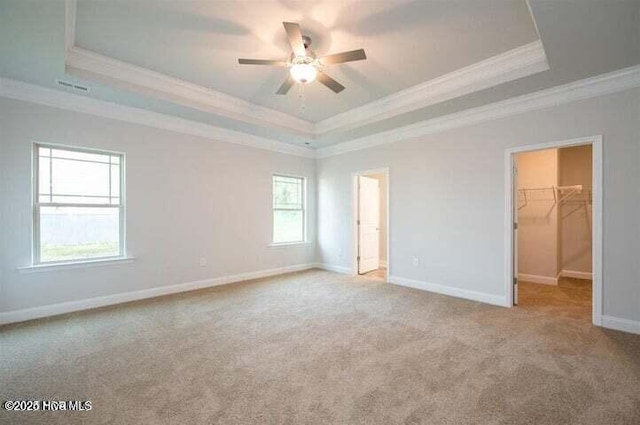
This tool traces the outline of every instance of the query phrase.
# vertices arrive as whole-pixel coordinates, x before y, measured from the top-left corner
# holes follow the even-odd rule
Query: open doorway
[[[601,230],[601,140],[597,138],[592,141],[571,141],[526,148],[508,152],[508,159],[511,170],[509,185],[509,211],[512,224],[509,250],[512,254],[510,265],[512,305],[590,321],[599,325],[601,320],[601,252],[602,247]]]
[[[367,171],[354,174],[354,238],[355,244],[354,273],[374,279],[387,281],[388,272],[388,171],[384,169]]]

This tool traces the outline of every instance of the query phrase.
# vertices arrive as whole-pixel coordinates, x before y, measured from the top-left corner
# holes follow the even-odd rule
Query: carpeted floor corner
[[[0,400],[28,399],[91,400],[94,408],[88,412],[0,412],[1,424],[472,424],[515,424],[640,425],[640,336],[596,328],[577,313],[561,314],[562,306],[529,306],[506,309],[396,286],[376,280],[315,270],[13,325],[0,328]]]

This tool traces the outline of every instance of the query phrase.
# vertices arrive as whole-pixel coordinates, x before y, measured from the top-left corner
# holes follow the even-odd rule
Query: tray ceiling
[[[313,122],[319,121],[388,95],[537,40],[537,33],[525,1],[499,0],[488,2],[448,1],[318,1],[310,2],[276,1],[109,1],[78,0],[77,4],[75,42],[78,47],[224,93]],[[273,94],[286,76],[286,69],[237,65],[238,57],[286,59],[290,52],[281,21],[298,22],[313,41],[312,47],[319,55],[361,48],[366,49],[368,60],[325,67],[328,73],[348,88],[337,96],[319,84],[306,85],[302,93],[296,86],[286,97]]]
[[[640,57],[640,0],[592,0],[570,1],[531,0],[301,1],[188,1],[0,0],[0,83],[0,95],[124,119],[204,134],[216,140],[225,140],[310,155],[308,147],[334,151],[356,139],[360,145],[379,135],[403,134],[422,123],[435,123],[490,104],[629,68],[631,78],[623,77],[625,86],[634,86]],[[317,84],[308,86],[301,98],[293,89],[286,98],[274,95],[287,70],[237,65],[237,57],[287,58],[288,47],[281,21],[297,21],[314,40],[313,48],[319,55],[364,47],[369,60],[327,67],[327,72],[348,87],[340,96]],[[90,92],[79,92],[57,85],[60,79],[89,86]],[[151,76],[151,89],[173,88],[173,94],[138,88]],[[190,91],[173,96],[180,85],[192,85]],[[74,24],[69,26],[69,4],[74,5]],[[69,29],[75,31],[72,50],[69,43]],[[87,64],[94,73],[73,69]]]

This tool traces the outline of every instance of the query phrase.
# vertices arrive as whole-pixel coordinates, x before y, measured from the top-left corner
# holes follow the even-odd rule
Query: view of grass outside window
[[[119,257],[123,254],[121,228],[123,208],[121,192],[123,160],[121,154],[105,153],[79,149],[44,145],[36,145],[37,176],[35,209],[36,249],[34,257],[36,263],[69,262],[101,258]]]
[[[273,243],[276,244],[301,242],[305,241],[305,183],[304,178],[273,175]]]

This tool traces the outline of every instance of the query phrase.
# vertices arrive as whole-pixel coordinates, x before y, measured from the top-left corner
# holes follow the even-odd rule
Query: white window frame
[[[34,142],[32,149],[33,173],[33,191],[32,206],[33,216],[32,266],[44,266],[66,264],[94,263],[106,260],[116,260],[126,258],[125,223],[125,198],[125,153],[105,150],[39,142]],[[119,185],[119,204],[89,204],[46,202],[40,202],[39,183],[39,148],[54,149],[84,153],[106,155],[119,157],[120,172]],[[44,207],[69,207],[92,208],[117,208],[119,212],[119,251],[117,255],[100,257],[69,259],[54,261],[41,261],[40,230],[40,208]],[[91,162],[95,161],[73,159],[77,161]]]
[[[299,176],[280,173],[273,173],[271,180],[271,193],[272,213],[271,224],[272,228],[271,237],[271,246],[280,246],[304,244],[307,244],[307,202],[307,178],[303,176]],[[299,241],[275,242],[274,211],[299,211],[297,210],[277,208],[276,209],[273,201],[274,196],[275,184],[274,180],[276,177],[291,178],[301,180],[302,192],[302,197],[301,208],[302,214],[303,238]]]

